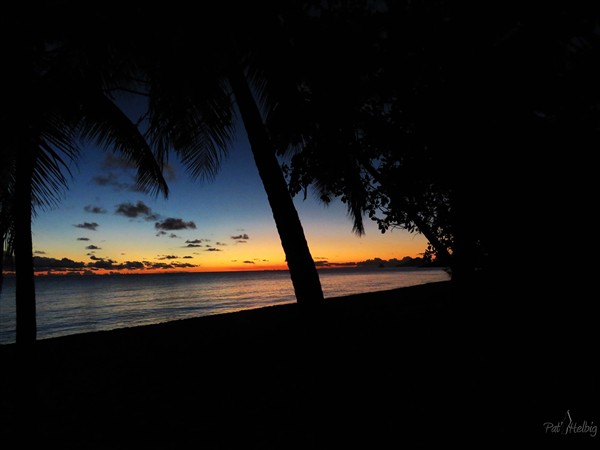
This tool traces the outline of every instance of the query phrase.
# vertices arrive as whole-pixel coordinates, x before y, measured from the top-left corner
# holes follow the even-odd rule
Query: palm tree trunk
[[[248,84],[241,68],[232,69],[229,79],[248,137],[261,180],[265,189],[285,254],[297,300],[299,304],[315,305],[323,301],[323,294],[317,270],[309,249],[299,217],[289,193],[287,185],[255,100],[249,88]]]
[[[17,156],[15,187],[15,194],[16,200],[14,208],[15,230],[14,246],[15,252],[16,288],[16,341],[18,345],[28,346],[36,342],[36,305],[33,263],[33,251],[31,225],[32,221],[32,178],[34,162],[29,159],[29,152],[23,151]]]

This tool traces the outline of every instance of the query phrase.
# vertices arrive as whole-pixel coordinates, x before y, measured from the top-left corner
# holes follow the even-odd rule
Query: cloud
[[[196,239],[192,240],[186,240],[185,243],[194,244],[198,244],[204,242],[210,242],[210,239]]]
[[[231,236],[231,239],[236,240],[246,240],[250,239],[248,235],[249,234],[244,233],[244,234],[237,235],[235,236]]]
[[[75,270],[84,268],[85,264],[84,262],[77,262],[67,258],[58,259],[54,258],[46,257],[34,256],[33,261],[35,269],[39,271],[46,271],[57,270],[61,271],[70,270]]]
[[[45,251],[37,250],[32,253],[37,254],[39,254],[42,255],[47,253]]]
[[[400,259],[394,258],[386,260],[379,258],[370,259],[363,261],[357,262],[356,265],[360,267],[410,267],[421,266],[425,263],[421,257],[414,258],[407,256]]]
[[[175,238],[180,239],[180,236],[177,235],[173,233],[170,233],[169,238],[173,239]]]
[[[136,167],[134,163],[129,161],[125,158],[118,155],[107,153],[102,164],[102,168],[107,169],[135,169]]]
[[[107,212],[106,209],[103,208],[99,206],[88,205],[84,207],[84,211],[95,214],[104,214]]]
[[[169,263],[155,262],[151,262],[145,261],[144,264],[147,269],[160,269],[167,270],[165,269],[184,268],[188,268],[199,267],[193,264],[187,263],[179,263],[175,262]]]
[[[245,264],[255,264],[255,262],[253,261],[247,260],[242,262]]]
[[[170,259],[178,259],[179,257],[175,255],[164,255],[162,256],[158,255],[161,256],[157,259],[161,260]]]
[[[90,239],[91,238],[83,237],[78,237],[77,240],[80,241],[89,241]]]
[[[167,163],[168,164],[164,164],[163,168],[163,172],[165,179],[169,182],[175,181],[177,177],[176,175],[176,171],[174,167]]]
[[[152,212],[151,208],[149,207],[141,201],[138,201],[135,205],[129,202],[123,203],[116,205],[116,209],[115,214],[122,215],[129,218],[138,218],[140,217],[147,221],[153,221],[157,220],[159,216]]]
[[[118,264],[114,261],[110,259],[99,258],[93,257],[94,263],[88,263],[87,267],[94,269],[117,270],[117,271],[124,270],[144,270],[145,266],[143,262],[137,261],[127,261],[123,263]]]
[[[37,256],[33,256],[35,270],[38,272],[70,272],[85,273],[91,275],[93,271],[97,271],[101,269],[114,271],[129,270],[143,270],[147,268],[167,269],[182,268],[191,268],[199,266],[193,264],[173,262],[169,263],[140,261],[127,261],[120,263],[108,258],[101,258],[94,255],[90,256],[91,262],[86,263],[65,258],[60,259]]]
[[[214,244],[217,246],[227,246],[227,244],[226,243],[218,242],[218,241]]]
[[[196,224],[192,221],[185,222],[182,218],[167,218],[162,221],[154,223],[157,230],[165,230],[170,231],[174,230],[191,229],[196,229]]]
[[[183,247],[186,248],[194,248],[203,247],[203,245],[199,244],[189,244],[186,246]]]
[[[329,262],[325,260],[318,260],[320,261],[315,261],[314,263],[316,267],[329,267]]]
[[[144,265],[142,262],[136,261],[126,261],[123,265],[125,269],[132,270],[138,270],[136,269],[142,270],[144,269]]]
[[[89,245],[85,247],[86,249],[91,250],[97,250],[101,249],[101,248],[92,244],[93,245]]]
[[[91,223],[86,222],[79,224],[75,224],[74,226],[78,228],[86,229],[94,231],[96,231],[96,230],[99,225],[98,223],[94,222]]]
[[[187,255],[182,258],[184,259],[193,259],[193,256]]]
[[[158,232],[157,231],[156,236],[162,236],[167,234],[167,232],[162,230]]]
[[[222,250],[217,248],[211,247],[209,248],[208,248],[204,251],[211,252],[219,252],[224,250]]]
[[[127,190],[132,190],[133,186],[127,183],[121,182],[118,175],[112,172],[107,173],[109,174],[95,176],[91,179],[96,185],[101,186],[113,187],[116,191]]]

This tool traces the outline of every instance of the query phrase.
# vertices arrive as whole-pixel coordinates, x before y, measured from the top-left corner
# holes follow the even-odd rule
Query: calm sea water
[[[197,273],[181,273],[177,274],[46,277],[37,277],[36,282],[38,339],[42,339],[64,335],[142,325],[279,304],[296,302],[288,271],[272,271],[268,272]],[[343,269],[320,271],[321,282],[326,298],[358,293],[376,291],[447,280],[449,276],[441,269],[388,269],[373,270]],[[0,300],[0,344],[15,342],[15,323],[14,278],[6,276]]]

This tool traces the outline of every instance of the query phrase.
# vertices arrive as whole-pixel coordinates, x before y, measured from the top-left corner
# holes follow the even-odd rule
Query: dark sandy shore
[[[553,350],[538,347],[539,339],[530,339],[519,322],[512,323],[493,288],[484,285],[461,289],[448,282],[327,300],[321,311],[306,311],[293,304],[134,328],[41,340],[32,354],[21,355],[14,346],[0,346],[1,370],[1,438],[3,442],[37,442],[48,448],[197,448],[353,448],[368,449],[429,447],[457,443],[482,447],[503,441],[516,444],[532,438],[543,441],[544,445],[600,442],[600,436],[553,436],[544,431],[544,423],[562,420],[568,407],[580,420],[599,424],[597,363],[553,357]]]

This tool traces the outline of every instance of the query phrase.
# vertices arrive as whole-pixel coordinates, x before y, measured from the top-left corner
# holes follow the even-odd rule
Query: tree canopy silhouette
[[[498,255],[515,245],[513,229],[525,227],[536,200],[523,201],[533,188],[553,192],[552,181],[538,175],[543,154],[551,148],[561,153],[568,147],[580,151],[597,142],[598,120],[598,86],[591,81],[598,70],[598,7],[569,2],[533,6],[422,1],[418,2],[355,2],[340,9],[334,4],[319,4],[303,17],[311,31],[296,41],[295,56],[304,70],[296,72],[300,100],[293,108],[296,114],[292,127],[274,117],[268,122],[273,135],[298,144],[288,171],[292,192],[300,193],[312,184],[325,202],[335,195],[347,204],[356,231],[361,234],[363,214],[377,221],[382,231],[395,226],[422,232],[430,242],[430,252],[452,267],[454,279],[473,276],[498,264]],[[519,219],[507,226],[507,216]],[[570,165],[578,158],[567,157],[565,161]]]

